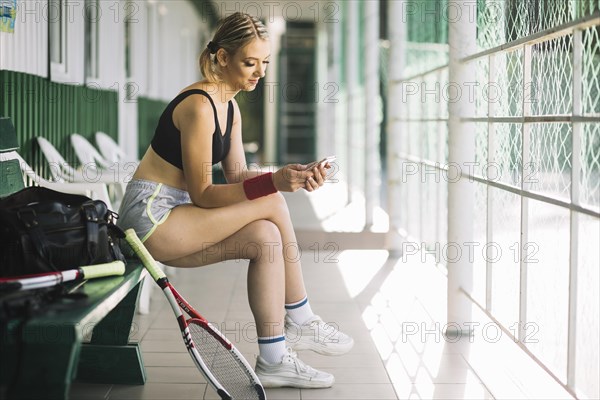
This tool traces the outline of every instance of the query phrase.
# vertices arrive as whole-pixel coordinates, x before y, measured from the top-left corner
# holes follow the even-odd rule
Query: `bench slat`
[[[28,341],[29,333],[34,339],[38,332],[43,333],[44,329],[55,327],[59,324],[69,327],[73,327],[73,333],[81,340],[84,334],[89,332],[100,321],[110,313],[145,276],[145,270],[137,262],[128,262],[124,276],[107,277],[88,281],[78,290],[88,297],[77,301],[76,307],[68,309],[61,309],[61,304],[67,304],[73,300],[61,300],[56,306],[59,312],[53,312],[51,308],[43,315],[28,322],[24,328],[25,341]]]
[[[129,336],[135,311],[135,307],[141,283],[146,273],[140,263],[129,261],[124,276],[100,278],[88,281],[78,289],[88,297],[66,308],[71,300],[62,299],[51,305],[39,316],[26,321],[20,332],[13,320],[7,333],[10,338],[7,342],[20,347],[20,352],[9,352],[0,362],[0,367],[10,370],[19,369],[7,375],[11,380],[16,379],[10,396],[15,399],[30,399],[67,398],[71,381],[77,377],[80,381],[131,384],[144,384],[146,379],[139,343],[128,344]],[[83,338],[93,329],[91,344],[82,343]],[[18,336],[23,340],[17,345]]]

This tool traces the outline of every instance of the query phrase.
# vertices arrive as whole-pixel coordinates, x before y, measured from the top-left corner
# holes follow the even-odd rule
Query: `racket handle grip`
[[[108,276],[117,275],[123,275],[125,271],[125,264],[121,261],[117,260],[112,262],[100,264],[81,267],[83,274],[83,279],[91,279]]]
[[[156,262],[152,256],[148,251],[139,238],[136,233],[134,229],[130,228],[125,231],[125,238],[128,243],[134,252],[140,259],[145,268],[146,268],[155,281],[156,281],[167,276],[164,273],[158,266]]]

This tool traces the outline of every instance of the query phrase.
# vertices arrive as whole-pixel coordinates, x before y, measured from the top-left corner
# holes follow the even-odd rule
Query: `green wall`
[[[70,144],[69,134],[78,133],[88,138],[94,143],[93,136],[96,131],[103,131],[116,139],[118,135],[118,94],[114,91],[94,89],[79,85],[58,84],[42,77],[13,71],[1,70],[0,75],[1,100],[0,105],[0,116],[11,118],[16,130],[20,147],[19,153],[41,176],[49,178],[46,164],[33,138],[40,136],[44,137],[54,144],[69,163],[78,165]]]
[[[138,116],[138,156],[140,160],[145,153],[150,143],[161,115],[168,103],[169,102],[162,101],[140,96],[137,98]]]

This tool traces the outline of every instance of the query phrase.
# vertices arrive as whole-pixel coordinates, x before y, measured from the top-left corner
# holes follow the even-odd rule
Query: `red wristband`
[[[250,179],[246,179],[243,184],[244,190],[247,198],[251,200],[277,192],[272,179],[272,172],[268,172],[268,173],[260,175]]]

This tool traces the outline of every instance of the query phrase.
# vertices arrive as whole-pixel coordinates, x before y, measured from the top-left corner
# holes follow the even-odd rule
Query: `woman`
[[[265,387],[289,386],[303,388],[330,387],[335,380],[331,374],[313,369],[302,362],[286,344],[285,337],[287,331],[293,349],[308,349],[324,354],[343,354],[353,347],[352,338],[328,326],[312,312],[304,286],[300,262],[286,258],[282,249],[298,245],[286,203],[280,191],[293,192],[300,189],[314,191],[323,185],[329,165],[309,169],[299,164],[288,165],[273,173],[247,170],[242,143],[240,109],[233,98],[240,90],[252,91],[263,76],[269,60],[270,46],[266,29],[259,20],[247,14],[236,13],[221,21],[213,39],[200,56],[200,66],[205,79],[184,88],[166,108],[160,119],[152,142],[127,188],[120,210],[119,225],[124,229],[133,227],[154,257],[167,265],[186,268],[212,264],[228,259],[249,259],[248,280],[249,303],[256,322],[259,350],[256,366],[256,373]],[[212,185],[212,165],[221,162],[228,184]]]

